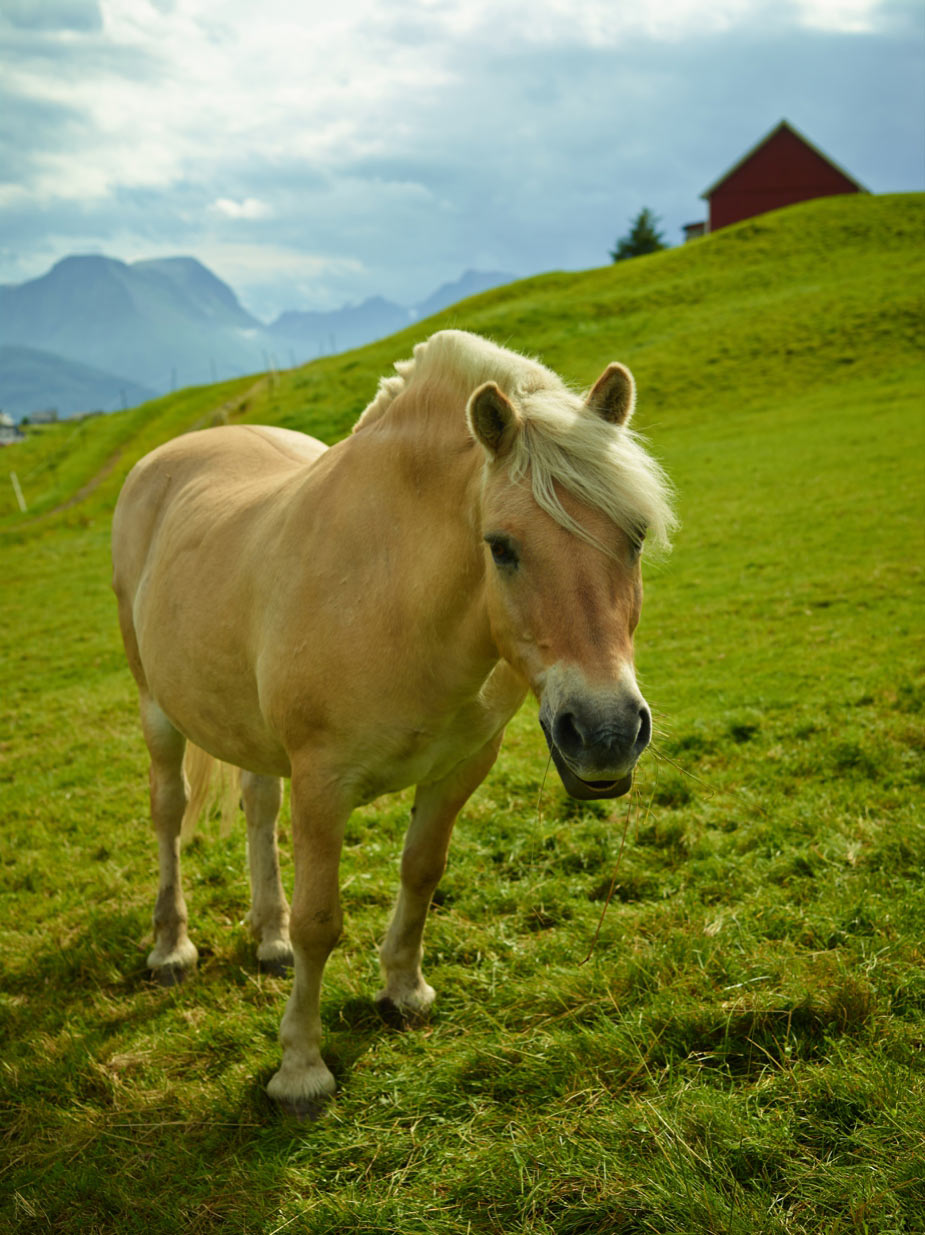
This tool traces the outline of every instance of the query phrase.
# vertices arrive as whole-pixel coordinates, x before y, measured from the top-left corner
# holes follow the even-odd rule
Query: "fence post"
[[[14,471],[10,471],[10,478],[20,511],[23,513],[27,513],[27,507],[17,475]]]

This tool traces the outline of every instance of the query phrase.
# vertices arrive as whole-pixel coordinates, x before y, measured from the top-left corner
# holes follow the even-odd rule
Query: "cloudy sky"
[[[784,117],[874,193],[925,189],[925,22],[918,0],[319,0],[0,0],[0,283],[36,278],[67,253],[104,253],[126,260],[180,254],[195,255],[234,287],[248,309],[267,320],[284,308],[333,308],[377,293],[410,305],[470,267],[524,274],[599,266],[642,205],[657,212],[669,243],[680,243],[682,224],[705,216],[699,194]]]

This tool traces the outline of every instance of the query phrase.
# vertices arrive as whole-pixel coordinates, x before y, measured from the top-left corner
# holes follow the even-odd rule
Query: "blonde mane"
[[[494,381],[514,404],[523,419],[523,427],[505,461],[514,483],[526,478],[540,507],[569,531],[594,544],[600,543],[568,515],[556,493],[557,483],[583,503],[602,512],[633,538],[644,535],[655,549],[667,549],[676,520],[672,507],[670,485],[660,465],[646,452],[639,439],[625,424],[617,427],[587,409],[584,399],[569,389],[557,375],[538,362],[498,346],[487,340],[464,331],[446,330],[415,346],[412,358],[395,363],[396,376],[381,377],[376,395],[355,424],[354,432],[381,418],[400,395],[431,376],[458,386],[463,401],[485,381]]]

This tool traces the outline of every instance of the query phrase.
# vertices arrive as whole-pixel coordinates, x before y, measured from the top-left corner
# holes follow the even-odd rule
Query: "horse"
[[[625,795],[651,734],[651,716],[634,674],[633,639],[642,603],[640,560],[644,540],[667,546],[674,519],[668,479],[628,426],[635,404],[635,381],[626,366],[612,362],[584,397],[545,366],[473,334],[449,329],[433,335],[383,379],[348,437],[331,446],[288,429],[250,425],[216,427],[176,437],[147,455],[129,472],[115,509],[112,534],[113,584],[127,659],[138,688],[142,731],[150,757],[150,811],[158,844],[160,875],[148,968],[168,984],[179,980],[197,965],[179,873],[181,824],[189,795],[183,755],[187,744],[240,769],[252,893],[249,921],[261,965],[293,968],[293,984],[279,1030],[283,1058],[266,1091],[286,1112],[313,1114],[336,1087],[321,1054],[320,990],[325,962],[342,929],[337,872],[346,823],[355,806],[415,785],[414,803],[401,857],[399,891],[380,951],[383,1007],[408,1020],[424,1016],[436,995],[422,974],[422,934],[458,813],[495,762],[505,727],[532,689],[549,751],[567,793],[584,800]],[[281,884],[276,829],[283,778],[290,778],[294,883],[290,910]]]

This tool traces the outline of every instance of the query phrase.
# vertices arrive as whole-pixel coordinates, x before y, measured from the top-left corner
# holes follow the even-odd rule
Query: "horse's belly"
[[[290,773],[289,759],[284,748],[266,724],[257,704],[254,691],[240,678],[213,678],[201,663],[184,665],[184,658],[176,655],[169,661],[149,657],[147,672],[149,693],[175,726],[192,742],[220,760],[259,774],[287,777]],[[186,687],[182,689],[177,679],[186,676]]]
[[[148,693],[185,737],[218,759],[259,774],[289,776],[289,759],[281,742],[269,727],[261,708],[256,677],[243,634],[246,624],[231,606],[186,605],[181,612],[150,603],[147,587],[141,586],[135,605],[135,630]],[[161,598],[185,592],[189,596],[191,588],[159,588]]]
[[[286,752],[267,730],[252,723],[237,723],[231,710],[224,710],[219,699],[219,707],[172,710],[164,708],[174,725],[192,742],[220,760],[254,773],[271,776],[289,776],[291,769]]]

